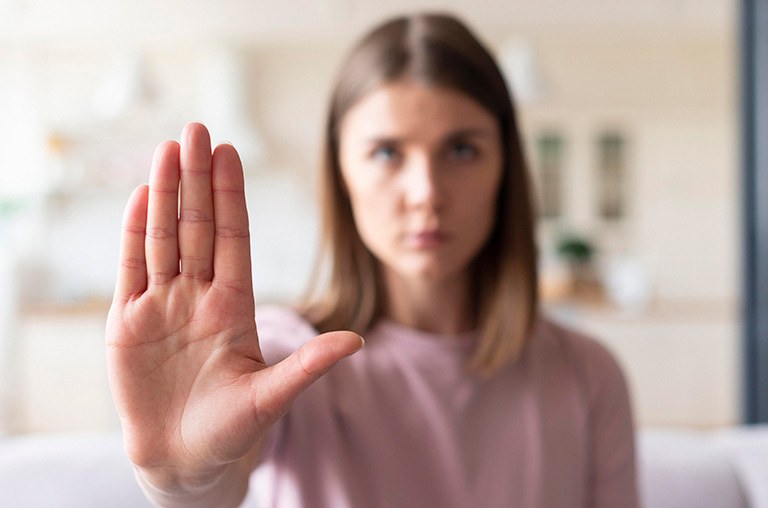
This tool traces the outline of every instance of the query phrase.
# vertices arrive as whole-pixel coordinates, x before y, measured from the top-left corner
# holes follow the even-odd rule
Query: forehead
[[[459,91],[412,82],[398,82],[382,86],[362,98],[345,114],[341,124],[341,137],[368,138],[375,135],[410,136],[417,134],[423,136],[440,136],[457,130],[476,129],[490,130],[496,128],[497,121],[492,114],[471,97]]]

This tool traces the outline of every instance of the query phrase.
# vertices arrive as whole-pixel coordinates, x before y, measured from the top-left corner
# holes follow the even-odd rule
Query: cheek
[[[475,207],[467,207],[464,217],[466,218],[465,222],[463,226],[465,228],[482,243],[486,237],[493,228],[495,220],[495,212],[496,210],[495,203],[489,202],[475,203]]]
[[[462,205],[461,216],[465,217],[463,227],[474,234],[478,242],[484,243],[494,226],[496,220],[499,182],[487,182],[486,185],[476,185],[473,193],[465,194],[463,199],[459,201]]]
[[[386,192],[379,188],[356,185],[348,185],[348,193],[352,208],[355,225],[361,237],[366,245],[371,248],[386,241],[392,228],[393,210],[393,205]]]

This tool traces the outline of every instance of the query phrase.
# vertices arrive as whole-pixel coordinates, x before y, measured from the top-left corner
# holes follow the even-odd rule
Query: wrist
[[[188,508],[218,506],[238,506],[247,492],[248,477],[239,474],[239,470],[234,462],[219,471],[202,474],[184,474],[174,471],[167,471],[147,470],[135,466],[135,475],[142,490],[149,500],[157,506],[170,508],[178,506]]]

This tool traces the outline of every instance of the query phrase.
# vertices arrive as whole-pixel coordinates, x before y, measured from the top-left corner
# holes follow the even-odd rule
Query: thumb
[[[286,412],[291,402],[312,383],[328,371],[340,360],[360,350],[364,344],[363,338],[353,332],[337,331],[320,335],[306,343],[282,361],[255,374],[253,384],[253,393],[255,407],[259,408],[276,420]]]

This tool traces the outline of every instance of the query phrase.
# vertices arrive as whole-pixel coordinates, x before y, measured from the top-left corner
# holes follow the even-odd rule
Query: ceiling
[[[387,2],[370,0],[129,0],[96,2],[91,0],[6,0],[0,3],[0,47],[19,44],[75,41],[132,42],[154,42],[160,40],[201,40],[224,39],[266,44],[320,40],[346,42],[385,17],[398,13],[419,10],[438,10],[458,13],[474,26],[490,36],[503,35],[511,32],[552,31],[556,32],[587,31],[597,28],[620,31],[672,31],[683,33],[730,30],[739,18],[736,0],[536,0],[477,0],[472,2],[456,0],[391,0]]]

